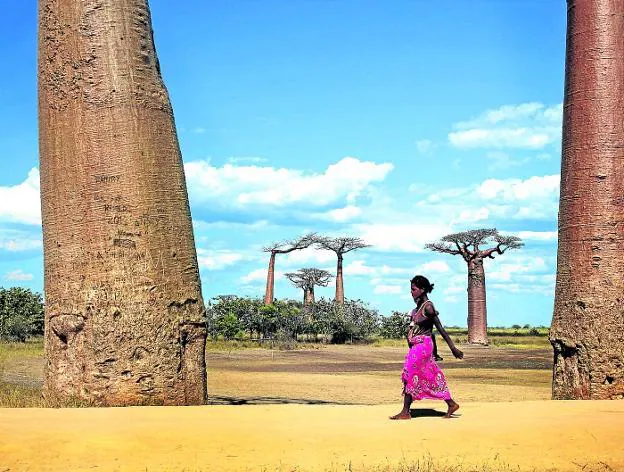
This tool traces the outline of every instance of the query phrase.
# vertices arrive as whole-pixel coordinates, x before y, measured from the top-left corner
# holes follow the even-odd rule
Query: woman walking
[[[432,355],[433,347],[431,336],[434,325],[440,334],[447,343],[454,356],[459,359],[463,358],[463,353],[454,344],[449,336],[440,323],[437,312],[427,295],[433,290],[433,286],[425,276],[417,275],[411,281],[411,294],[416,306],[412,311],[410,316],[412,321],[407,335],[409,350],[406,356],[402,374],[404,402],[402,411],[389,418],[394,420],[411,419],[410,407],[413,400],[432,399],[444,400],[449,408],[444,418],[451,418],[452,414],[458,410],[459,406],[451,397],[444,375],[436,363]]]

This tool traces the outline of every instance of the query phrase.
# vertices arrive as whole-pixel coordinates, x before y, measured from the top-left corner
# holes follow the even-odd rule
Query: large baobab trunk
[[[468,286],[467,290],[468,294],[468,342],[472,344],[481,344],[488,345],[487,334],[487,320],[486,293],[485,274],[483,264],[483,260],[478,257],[468,262]]]
[[[267,281],[264,300],[264,305],[268,305],[273,303],[274,297],[274,280],[275,262],[276,254],[275,252],[271,252],[268,269],[267,277]]]
[[[41,182],[45,278],[45,396],[56,401],[77,397],[102,405],[167,404],[203,404],[206,398],[205,341],[205,316],[182,162],[169,98],[161,77],[153,41],[150,14],[146,0],[39,0],[39,95]]]
[[[624,240],[624,46],[624,2],[609,0],[569,0],[563,134],[558,256],[554,313],[550,337],[554,350],[553,399],[604,399],[624,397]]]
[[[338,254],[337,264],[336,279],[335,301],[340,304],[344,304],[344,297],[343,274],[343,258],[341,254]]]
[[[308,305],[314,303],[315,301],[314,286],[312,286],[304,289],[304,305]]]

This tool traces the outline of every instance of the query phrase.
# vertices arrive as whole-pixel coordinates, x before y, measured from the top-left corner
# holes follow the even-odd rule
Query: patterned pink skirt
[[[413,400],[432,399],[447,400],[451,398],[444,375],[432,357],[433,345],[431,338],[425,335],[413,337],[413,345],[409,350],[406,356],[402,376],[402,380],[404,385],[403,394],[410,394]]]

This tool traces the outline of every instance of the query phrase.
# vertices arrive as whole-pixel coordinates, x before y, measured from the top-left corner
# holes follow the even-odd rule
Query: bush
[[[380,335],[385,338],[392,339],[400,339],[404,337],[407,331],[406,314],[395,311],[389,316],[381,318]]]
[[[19,287],[15,287],[7,289],[0,287],[0,339],[4,340],[24,342],[30,337],[44,334],[44,312],[41,294],[35,293],[28,289]]]

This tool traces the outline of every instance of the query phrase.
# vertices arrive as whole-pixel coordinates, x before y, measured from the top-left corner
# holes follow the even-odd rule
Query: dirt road
[[[444,410],[442,402],[423,402],[414,405],[416,417],[408,421],[389,421],[388,415],[396,412],[398,405],[361,406],[357,405],[214,405],[202,407],[143,407],[87,409],[0,409],[0,471],[162,471],[226,471],[355,470],[416,461],[429,454],[436,464],[490,464],[490,470],[548,470],[557,471],[624,470],[624,401],[531,401],[527,402],[464,403],[457,418],[445,420],[439,416]]]

